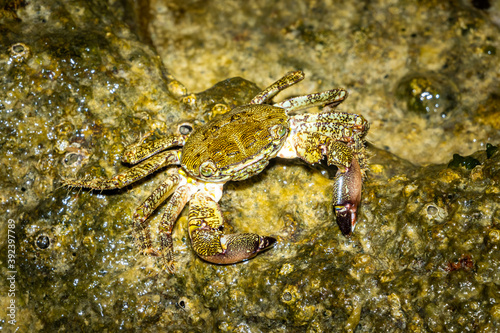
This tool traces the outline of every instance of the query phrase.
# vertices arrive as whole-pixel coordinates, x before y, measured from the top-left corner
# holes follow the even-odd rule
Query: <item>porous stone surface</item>
[[[0,156],[1,160],[0,289],[7,292],[13,285],[7,278],[15,276],[14,293],[0,292],[0,324],[2,331],[39,332],[69,331],[102,332],[299,332],[464,331],[489,332],[500,331],[500,168],[498,108],[498,8],[477,9],[477,2],[412,2],[376,1],[368,3],[281,1],[270,6],[268,2],[154,1],[137,5],[123,2],[87,1],[60,2],[45,0],[33,2],[7,1],[0,13]],[[213,265],[198,259],[190,247],[185,209],[173,231],[177,273],[161,272],[155,259],[137,254],[131,231],[132,212],[173,169],[167,169],[122,190],[103,192],[60,188],[62,177],[106,177],[128,168],[119,161],[125,146],[151,130],[153,137],[167,134],[185,120],[200,125],[226,109],[246,102],[261,89],[293,68],[306,71],[307,80],[282,93],[283,97],[343,86],[351,93],[340,109],[363,114],[371,123],[368,152],[370,156],[358,224],[351,238],[343,237],[335,224],[332,206],[334,168],[306,165],[299,161],[274,159],[263,173],[245,181],[227,183],[220,205],[233,229],[278,237],[275,247],[245,263],[225,266]],[[15,240],[14,262],[9,262],[9,237]],[[10,323],[8,304],[15,303],[15,323]],[[162,206],[151,220],[154,226],[162,216]],[[443,96],[446,104],[432,104]]]

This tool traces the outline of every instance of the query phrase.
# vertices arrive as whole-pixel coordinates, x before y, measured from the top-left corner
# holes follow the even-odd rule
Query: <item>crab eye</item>
[[[210,177],[214,174],[217,169],[215,163],[211,160],[207,160],[200,165],[200,172],[202,176],[206,177]]]
[[[279,139],[283,137],[287,132],[287,128],[284,126],[280,124],[279,124],[272,126],[269,130],[271,135],[273,138],[274,139]]]
[[[181,135],[186,135],[192,132],[193,130],[193,129],[192,125],[188,123],[183,123],[185,124],[181,124],[178,129]]]

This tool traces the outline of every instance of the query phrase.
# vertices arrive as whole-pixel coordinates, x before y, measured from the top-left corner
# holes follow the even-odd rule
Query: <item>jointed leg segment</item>
[[[304,79],[305,75],[302,71],[292,71],[287,73],[280,79],[272,84],[261,92],[251,100],[249,104],[262,104],[270,100],[277,94],[281,91],[294,84],[299,82]]]
[[[160,255],[153,247],[150,235],[149,226],[146,222],[149,217],[159,205],[163,202],[177,189],[182,177],[178,174],[170,175],[158,188],[156,188],[153,192],[136,210],[133,216],[134,220],[133,224],[136,242],[141,252],[145,254],[156,255]]]
[[[287,109],[289,111],[293,111],[310,108],[314,106],[326,105],[335,106],[341,103],[347,98],[348,94],[345,89],[340,88],[338,89],[334,89],[317,93],[294,97],[275,104],[273,105],[278,107]]]
[[[135,164],[146,159],[147,158],[156,154],[159,152],[175,146],[183,146],[187,139],[188,135],[183,135],[180,134],[176,135],[172,135],[156,140],[145,142],[144,139],[140,140],[139,142],[128,147],[123,154],[122,158],[122,162],[130,164]]]
[[[100,178],[86,179],[67,179],[63,180],[64,185],[68,186],[89,188],[97,190],[109,190],[122,188],[153,173],[157,170],[168,165],[176,165],[180,164],[177,150],[173,150],[162,152],[119,174],[109,179]]]
[[[160,222],[159,230],[160,244],[160,254],[162,258],[164,267],[165,268],[172,272],[174,271],[174,265],[172,232],[175,222],[189,199],[191,194],[189,185],[183,185],[176,190],[168,202],[165,212]]]

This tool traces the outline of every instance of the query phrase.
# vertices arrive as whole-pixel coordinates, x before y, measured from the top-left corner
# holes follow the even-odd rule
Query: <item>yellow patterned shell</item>
[[[268,160],[274,157],[283,145],[289,132],[288,117],[284,109],[268,105],[255,104],[238,107],[225,114],[218,116],[205,125],[195,130],[188,139],[183,148],[181,156],[181,165],[190,176],[207,181],[213,181],[240,180],[248,178],[262,171],[268,163]]]

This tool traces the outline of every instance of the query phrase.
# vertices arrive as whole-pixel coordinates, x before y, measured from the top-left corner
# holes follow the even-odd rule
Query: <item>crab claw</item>
[[[337,223],[343,235],[349,238],[355,228],[357,217],[357,210],[361,200],[362,178],[360,167],[356,158],[353,158],[350,167],[345,169],[344,171],[338,170],[334,180],[334,206]]]
[[[224,221],[222,213],[219,206],[213,197],[201,191],[195,194],[190,203],[189,218],[189,232],[193,247],[198,256],[207,261],[218,264],[231,264],[250,259],[259,253],[273,246],[276,241],[275,237],[263,236],[251,233],[224,234]]]
[[[221,237],[220,241],[224,248],[223,252],[212,255],[199,255],[205,260],[213,263],[222,264],[229,264],[247,260],[253,257],[259,253],[273,246],[276,241],[275,238],[267,236],[261,236],[251,233],[243,233],[241,234],[231,234]]]

